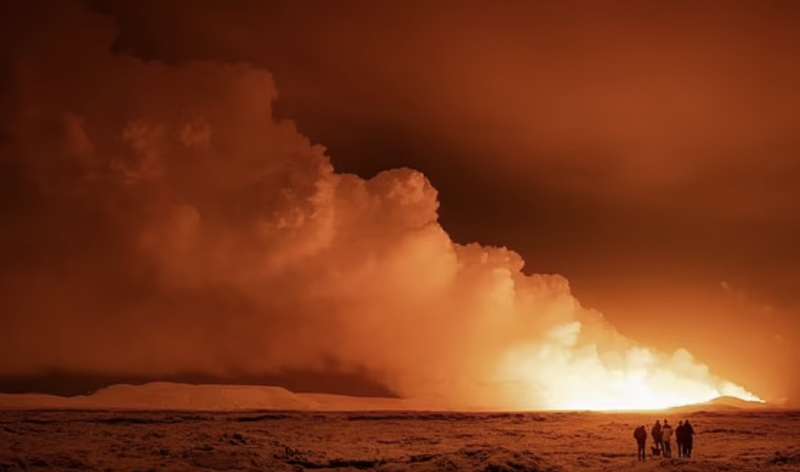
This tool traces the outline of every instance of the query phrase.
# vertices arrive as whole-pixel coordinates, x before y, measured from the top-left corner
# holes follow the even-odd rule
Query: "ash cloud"
[[[184,371],[219,377],[271,375],[282,372],[326,370],[332,358],[341,372],[366,372],[399,396],[442,399],[452,405],[509,408],[612,408],[620,398],[641,398],[665,405],[705,400],[722,393],[751,398],[742,388],[716,377],[683,349],[668,356],[643,347],[620,335],[599,313],[583,308],[571,293],[566,279],[557,275],[523,274],[521,256],[506,248],[456,244],[438,222],[438,192],[421,172],[403,168],[384,171],[370,179],[336,172],[324,148],[310,143],[290,121],[273,118],[272,105],[278,93],[269,72],[245,65],[196,62],[175,66],[109,53],[116,31],[106,18],[66,6],[39,20],[40,27],[21,36],[9,61],[7,102],[13,104],[4,115],[3,198],[9,205],[2,236],[0,374],[24,377],[55,370],[100,375],[109,371],[135,378],[172,378]],[[586,392],[587,381],[602,390]]]

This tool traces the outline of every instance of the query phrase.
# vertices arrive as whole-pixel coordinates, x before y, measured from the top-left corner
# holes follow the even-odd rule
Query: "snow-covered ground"
[[[15,470],[259,470],[270,471],[293,470],[469,471],[624,470],[738,471],[757,470],[800,470],[800,411],[772,410],[735,399],[720,399],[710,404],[686,406],[666,412],[636,413],[519,412],[491,413],[443,411],[439,406],[402,399],[345,397],[336,395],[300,394],[276,387],[201,385],[156,383],[138,386],[116,385],[87,396],[69,397],[0,394],[0,472]],[[696,454],[692,460],[651,458],[645,465],[636,462],[633,428],[667,417],[673,424],[688,417],[697,429]]]
[[[676,414],[598,413],[548,413],[358,412],[265,411],[257,412],[79,411],[35,411],[17,410],[0,411],[0,471],[21,470],[259,470],[263,471],[306,470],[456,471],[460,470],[507,471],[585,470],[776,471],[800,470],[800,411],[699,411]],[[632,428],[667,416],[672,423],[689,417],[697,429],[696,456],[692,460],[651,458],[645,465],[636,463]]]

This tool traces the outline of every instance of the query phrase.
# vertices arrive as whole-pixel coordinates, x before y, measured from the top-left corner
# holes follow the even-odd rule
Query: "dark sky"
[[[90,1],[90,7],[114,18],[117,28],[114,52],[172,65],[194,60],[249,63],[271,71],[278,91],[275,114],[295,121],[303,135],[326,147],[336,169],[368,178],[385,169],[408,167],[422,171],[439,191],[440,221],[455,241],[508,246],[523,255],[526,272],[564,274],[582,305],[600,310],[625,335],[665,350],[685,346],[723,375],[774,398],[799,396],[798,378],[785,378],[800,359],[800,273],[800,158],[798,154],[800,94],[800,6],[797,2],[611,1],[508,2],[192,1]]]

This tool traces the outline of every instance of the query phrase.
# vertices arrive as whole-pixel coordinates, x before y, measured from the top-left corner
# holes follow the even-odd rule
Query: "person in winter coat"
[[[673,430],[665,418],[661,431],[662,435],[662,455],[667,458],[671,457],[671,441]]]
[[[662,428],[660,422],[657,420],[653,427],[651,429],[651,435],[653,439],[654,443],[654,451],[656,454],[660,454],[662,449]]]
[[[687,458],[691,458],[692,454],[693,446],[693,439],[695,432],[692,426],[687,419],[684,423],[684,431],[683,429],[684,436],[683,443],[684,447],[684,451],[683,456]]]
[[[637,442],[638,449],[637,456],[638,461],[646,461],[646,450],[647,432],[645,426],[641,425],[635,429],[633,435]]]

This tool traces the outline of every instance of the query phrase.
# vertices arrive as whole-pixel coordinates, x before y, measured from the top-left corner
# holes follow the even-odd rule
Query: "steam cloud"
[[[54,368],[94,372],[124,372],[155,377],[186,371],[223,375],[232,372],[254,374],[290,369],[323,369],[330,357],[346,368],[365,368],[402,396],[436,399],[450,405],[507,408],[589,408],[659,406],[705,400],[722,394],[755,398],[740,387],[715,376],[683,350],[665,356],[622,337],[596,312],[583,308],[571,294],[567,280],[557,275],[524,275],[520,256],[505,248],[455,244],[437,221],[437,193],[423,174],[409,169],[388,170],[370,179],[335,172],[322,147],[312,145],[289,121],[274,120],[270,107],[277,94],[269,73],[243,65],[200,63],[172,66],[110,54],[114,31],[105,18],[67,11],[69,30],[52,25],[45,33],[29,35],[13,59],[10,104],[4,117],[3,182],[10,211],[5,215],[0,276],[4,329],[0,333],[0,371],[5,374],[30,374]]]

